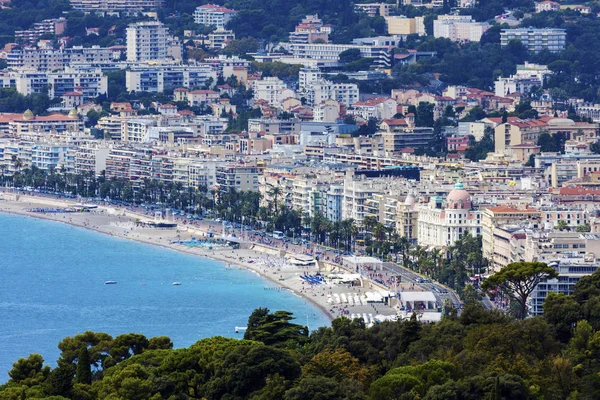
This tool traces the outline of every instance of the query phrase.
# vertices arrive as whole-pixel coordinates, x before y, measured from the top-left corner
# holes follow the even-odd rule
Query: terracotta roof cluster
[[[600,189],[596,189],[579,187],[563,187],[559,189],[559,195],[571,196],[576,195],[600,195]]]
[[[388,100],[392,100],[391,98],[385,97],[381,97],[377,98],[372,98],[357,102],[352,105],[354,106],[376,106]]]

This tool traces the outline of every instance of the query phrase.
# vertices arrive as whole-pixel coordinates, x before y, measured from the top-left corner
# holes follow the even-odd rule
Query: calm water
[[[42,354],[48,364],[54,365],[59,353],[57,345],[62,338],[88,330],[107,332],[112,335],[131,332],[141,333],[149,337],[163,335],[170,336],[176,347],[186,347],[202,338],[217,335],[236,337],[234,326],[245,326],[250,313],[257,307],[267,307],[272,310],[288,310],[294,312],[299,323],[308,324],[311,330],[330,323],[318,308],[287,291],[264,290],[273,284],[246,270],[226,270],[223,263],[152,246],[115,238],[63,224],[24,217],[0,214],[0,382],[5,382],[13,362],[34,352]],[[117,285],[104,285],[107,280],[117,280]],[[177,280],[182,286],[171,286]]]

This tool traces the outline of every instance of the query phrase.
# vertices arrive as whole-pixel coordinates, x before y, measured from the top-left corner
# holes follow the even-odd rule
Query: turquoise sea
[[[13,362],[34,352],[40,353],[49,365],[54,366],[59,354],[57,344],[62,338],[89,330],[106,332],[114,336],[122,333],[137,332],[149,337],[163,335],[170,336],[176,347],[186,347],[202,338],[218,335],[240,337],[234,330],[235,326],[245,326],[249,315],[256,307],[266,307],[272,310],[288,310],[294,312],[298,323],[307,324],[311,330],[329,324],[329,320],[316,306],[286,290],[264,290],[275,285],[246,270],[226,269],[223,263],[153,246],[116,238],[59,223],[0,213],[0,382],[5,382]],[[104,285],[107,280],[118,281],[117,285]],[[182,282],[181,286],[172,286],[172,282]]]

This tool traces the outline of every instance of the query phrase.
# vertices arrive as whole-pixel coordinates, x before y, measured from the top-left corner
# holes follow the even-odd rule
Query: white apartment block
[[[471,16],[441,15],[433,22],[434,37],[439,38],[447,38],[456,42],[476,42],[480,41],[482,35],[489,29],[489,25],[486,23],[475,22]]]
[[[287,89],[287,87],[283,81],[275,77],[269,77],[256,81],[255,81],[253,85],[254,97],[255,100],[265,100],[273,105],[278,104],[284,99],[281,92]],[[289,90],[288,94],[293,93],[293,91]]]
[[[169,48],[172,44],[173,39],[169,34],[168,28],[158,21],[145,21],[135,23],[128,26],[126,30],[127,46],[127,61],[132,62],[148,61],[166,59],[168,56]]]
[[[322,78],[322,72],[317,68],[302,68],[299,72],[299,90],[298,88],[299,93],[304,93],[310,83],[311,83]]]
[[[224,28],[230,20],[234,18],[237,14],[237,11],[213,4],[209,4],[197,7],[194,13],[194,23],[203,25],[212,26],[218,28]]]
[[[509,94],[518,93],[524,95],[528,94],[532,88],[537,87],[543,87],[543,82],[535,78],[517,78],[512,76],[505,78],[501,77],[497,79],[494,83],[494,91],[496,96],[503,97],[507,96]]]
[[[381,67],[388,67],[391,65],[390,58],[390,50],[395,46],[377,46],[350,44],[343,44],[291,43],[282,43],[282,46],[292,53],[293,57],[303,59],[303,58],[321,60],[338,61],[340,53],[350,49],[360,49],[361,57],[374,59],[374,64]]]
[[[138,143],[146,143],[150,141],[150,137],[149,132],[150,128],[157,126],[157,119],[127,119],[122,121],[121,122],[121,139],[122,141]]]
[[[164,4],[164,0],[71,0],[70,2],[73,9],[89,13],[109,13],[113,12],[136,13],[142,11],[155,11],[161,8]]]
[[[111,64],[114,60],[114,52],[109,48],[102,48],[98,46],[94,46],[90,48],[84,48],[80,46],[61,50],[55,49],[25,49],[15,50],[7,54],[7,60],[8,68],[12,70],[22,72],[23,70],[44,71],[54,71],[63,69],[77,64],[98,65],[106,65]]]
[[[108,78],[100,70],[84,72],[69,70],[61,72],[35,72],[13,73],[9,75],[15,79],[15,87],[18,92],[24,95],[28,95],[36,93],[46,93],[51,98],[59,98],[70,92],[78,92],[82,94],[84,100],[92,99],[108,92]]]
[[[143,67],[135,67],[126,71],[126,86],[128,91],[145,92],[162,92],[166,89],[203,87],[209,79],[216,81],[217,77],[217,71],[211,66],[207,64],[199,64],[201,65],[179,66],[174,66],[162,65]]]
[[[41,143],[39,144],[34,144],[31,148],[31,165],[43,170],[55,169],[60,163],[64,163],[66,159],[67,150],[72,147],[64,144],[45,144]]]
[[[501,47],[505,47],[513,40],[519,40],[529,52],[538,52],[543,50],[547,50],[551,52],[558,52],[564,50],[566,46],[566,30],[564,29],[536,28],[517,28],[513,29],[503,29],[501,32]]]
[[[322,79],[313,81],[306,87],[305,95],[308,105],[313,106],[323,103],[327,100],[331,99],[343,104],[348,107],[357,102],[359,98],[359,90],[357,84],[347,83],[335,83]]]
[[[92,173],[96,176],[100,175],[102,171],[106,170],[106,161],[110,150],[109,150],[108,146],[93,142],[92,142],[75,147],[74,152],[74,174]]]

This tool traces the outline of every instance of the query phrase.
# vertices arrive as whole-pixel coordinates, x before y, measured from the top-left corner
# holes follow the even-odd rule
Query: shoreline
[[[63,221],[47,217],[45,213],[36,213],[12,211],[8,211],[0,208],[0,213],[25,217],[29,217],[42,220],[58,223],[62,223],[69,226],[82,229],[119,239],[132,241],[139,244],[143,244],[160,248],[184,254],[208,259],[222,263],[236,266],[240,269],[246,270],[257,274],[260,278],[272,283],[281,288],[289,291],[293,294],[298,296],[304,299],[320,310],[330,322],[335,318],[326,308],[303,293],[295,290],[283,284],[279,281],[240,261],[232,261],[225,257],[220,257],[213,254],[209,255],[199,254],[185,248],[177,248],[165,244],[157,243],[152,243],[146,240],[140,240],[130,237],[124,237],[110,234],[95,228],[86,226],[69,221]]]
[[[148,216],[124,209],[101,206],[94,212],[64,213],[39,213],[27,211],[26,207],[67,207],[75,205],[75,202],[67,200],[24,195],[19,195],[19,199],[10,200],[5,193],[0,203],[0,212],[56,222],[61,222],[74,227],[84,229],[116,238],[127,239],[140,243],[155,246],[189,255],[202,257],[238,267],[255,273],[267,281],[300,297],[309,302],[321,311],[330,322],[341,315],[348,315],[355,312],[359,314],[366,313],[390,315],[395,313],[392,308],[382,305],[354,305],[327,301],[328,296],[339,293],[362,294],[368,288],[356,288],[328,285],[305,286],[299,275],[306,272],[314,273],[319,270],[302,268],[286,270],[274,270],[262,269],[258,262],[247,262],[249,260],[274,257],[273,253],[279,254],[280,250],[266,245],[248,241],[249,249],[208,249],[175,244],[171,242],[198,236],[202,229],[197,227],[180,226],[175,230],[164,230],[137,228],[132,227],[135,218],[148,218]]]

